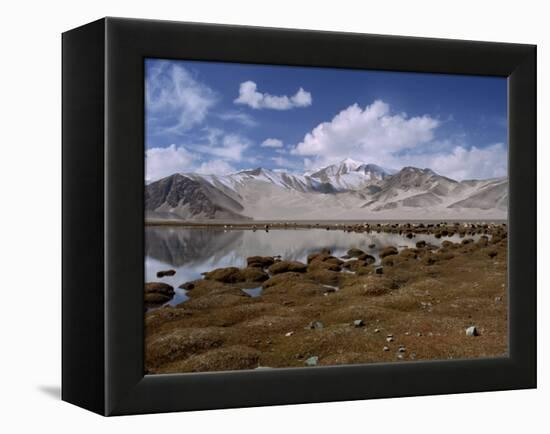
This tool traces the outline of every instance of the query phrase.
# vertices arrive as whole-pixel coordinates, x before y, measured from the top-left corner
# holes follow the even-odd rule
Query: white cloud
[[[285,95],[277,96],[266,93],[257,92],[257,84],[252,81],[247,81],[240,84],[239,95],[234,101],[237,104],[243,104],[255,109],[265,109],[286,110],[298,107],[306,107],[312,105],[312,97],[310,93],[301,88],[293,95],[289,97]]]
[[[262,147],[277,148],[281,148],[283,147],[283,143],[281,140],[274,138],[268,138],[262,142],[260,146]]]
[[[301,165],[291,160],[284,157],[280,157],[276,156],[277,157],[271,157],[271,159],[278,167],[283,169],[290,170],[300,169]]]
[[[215,156],[223,159],[238,162],[243,160],[243,152],[250,146],[250,142],[245,138],[236,134],[223,135],[224,133],[219,130],[213,129],[209,131],[209,144],[201,145],[197,145],[193,148],[200,152]]]
[[[179,172],[192,171],[195,156],[183,147],[177,147],[173,144],[164,148],[159,147],[148,149],[146,153],[145,169],[146,173],[145,178],[146,182],[150,182]]]
[[[201,164],[196,170],[196,173],[205,174],[223,175],[236,172],[236,169],[227,162],[223,160],[211,160]]]
[[[256,126],[257,124],[253,117],[245,113],[238,111],[227,111],[218,115],[219,118],[225,121],[234,121],[246,126],[251,127]]]
[[[337,162],[349,157],[382,165],[396,152],[414,148],[431,141],[434,136],[434,131],[439,124],[438,120],[426,115],[418,117],[408,117],[405,113],[391,114],[389,105],[378,100],[363,109],[356,104],[351,105],[336,115],[331,121],[322,123],[306,134],[304,138],[290,153],[314,158],[305,158],[306,168],[316,167]]]
[[[179,132],[186,131],[203,121],[212,107],[216,103],[218,98],[214,91],[204,84],[196,80],[186,68],[173,62],[161,61],[156,61],[154,65],[147,70],[145,89],[146,108],[150,125],[157,133],[168,132]]]
[[[410,165],[423,168],[429,168],[440,174],[456,180],[475,179],[484,179],[507,176],[508,156],[506,147],[502,143],[497,143],[483,148],[473,147],[469,149],[462,146],[457,146],[453,148],[451,152],[440,152],[433,154],[424,154],[409,156],[402,156],[398,159],[401,163],[401,167]]]

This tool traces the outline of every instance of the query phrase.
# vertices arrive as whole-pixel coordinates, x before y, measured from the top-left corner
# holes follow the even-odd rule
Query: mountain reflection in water
[[[247,256],[280,256],[286,260],[296,260],[305,262],[308,254],[327,248],[336,256],[343,256],[351,247],[361,249],[379,259],[378,254],[379,249],[391,245],[398,247],[414,247],[417,241],[421,240],[439,246],[443,240],[459,241],[458,235],[438,239],[433,235],[418,234],[410,240],[398,234],[384,233],[350,233],[342,231],[327,231],[323,229],[296,229],[264,231],[238,230],[228,230],[208,228],[190,228],[159,226],[145,227],[145,282],[160,281],[165,282],[177,288],[183,283],[202,278],[201,273],[224,267],[245,267]],[[187,299],[186,291],[176,290],[176,296],[168,303],[174,305]],[[155,276],[158,270],[176,269],[176,275],[159,279]]]

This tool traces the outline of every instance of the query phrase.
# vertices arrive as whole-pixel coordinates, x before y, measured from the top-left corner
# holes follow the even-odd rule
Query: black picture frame
[[[62,399],[103,415],[113,415],[348,400],[517,389],[536,387],[536,46],[530,45],[309,31],[113,18],[105,18],[62,34],[63,178]],[[401,363],[167,375],[144,376],[143,297],[135,288],[143,288],[144,280],[144,93],[144,62],[145,58],[159,58],[439,73],[466,74],[508,77],[509,109],[509,357],[450,361],[420,361]]]

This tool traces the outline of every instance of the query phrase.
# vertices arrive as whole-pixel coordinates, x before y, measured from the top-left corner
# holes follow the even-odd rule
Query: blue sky
[[[350,158],[397,170],[405,166],[429,167],[438,173],[455,179],[488,178],[507,175],[507,86],[504,78],[358,70],[147,59],[145,63],[146,81],[146,177],[148,182],[178,172],[191,172],[223,174],[249,168],[262,167],[299,173]]]

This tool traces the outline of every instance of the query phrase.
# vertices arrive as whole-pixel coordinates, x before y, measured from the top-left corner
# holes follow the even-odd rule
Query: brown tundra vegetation
[[[396,246],[380,246],[380,263],[371,255],[353,248],[343,257],[335,257],[326,249],[310,255],[304,263],[273,257],[249,257],[246,268],[229,267],[206,272],[203,279],[181,283],[188,290],[189,300],[176,306],[158,306],[173,294],[170,288],[150,282],[145,285],[145,305],[158,307],[145,312],[145,367],[148,374],[270,368],[281,368],[381,362],[404,362],[414,360],[439,360],[505,356],[507,352],[507,225],[454,224],[422,225],[383,225],[341,225],[340,229],[356,232],[381,231],[397,232],[409,238],[419,233],[433,233],[438,238],[459,234],[461,238],[457,243],[446,240],[438,248],[420,240],[414,249]],[[261,287],[261,296],[251,298],[243,289]]]

